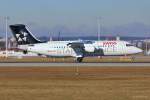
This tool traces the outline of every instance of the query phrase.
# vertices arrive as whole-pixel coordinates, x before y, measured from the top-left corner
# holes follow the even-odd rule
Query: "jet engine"
[[[91,44],[85,44],[84,47],[85,51],[88,52],[95,52],[95,47]]]

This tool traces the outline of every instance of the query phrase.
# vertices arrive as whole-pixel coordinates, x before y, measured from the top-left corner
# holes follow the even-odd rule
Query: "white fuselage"
[[[142,52],[142,50],[136,47],[125,41],[96,41],[94,44],[95,47],[99,49],[101,48],[103,51],[105,56],[106,55],[125,55],[136,54]]]
[[[83,53],[80,51],[82,50],[77,48],[76,50],[66,45],[72,41],[49,41],[51,42],[43,43],[34,44],[24,45],[20,45],[19,48],[23,50],[28,50],[26,51],[36,53],[40,55],[44,55],[50,57],[82,57],[83,55],[86,56],[99,56],[103,55],[104,56],[113,55],[117,56],[118,55],[123,55],[134,54],[142,52],[142,50],[132,45],[125,41],[97,41],[84,43],[84,48],[85,52]]]

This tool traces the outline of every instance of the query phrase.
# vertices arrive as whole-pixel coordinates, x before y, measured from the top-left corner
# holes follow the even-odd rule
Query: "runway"
[[[0,63],[0,67],[150,67],[150,63]]]

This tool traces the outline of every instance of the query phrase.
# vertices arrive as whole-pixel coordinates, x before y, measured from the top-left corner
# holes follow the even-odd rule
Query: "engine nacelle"
[[[95,52],[95,47],[91,44],[84,44],[84,47],[86,48],[84,48],[86,52]]]

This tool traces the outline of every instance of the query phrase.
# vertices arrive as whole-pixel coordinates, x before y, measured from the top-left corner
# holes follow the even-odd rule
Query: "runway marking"
[[[0,63],[0,67],[150,67],[150,63]]]

